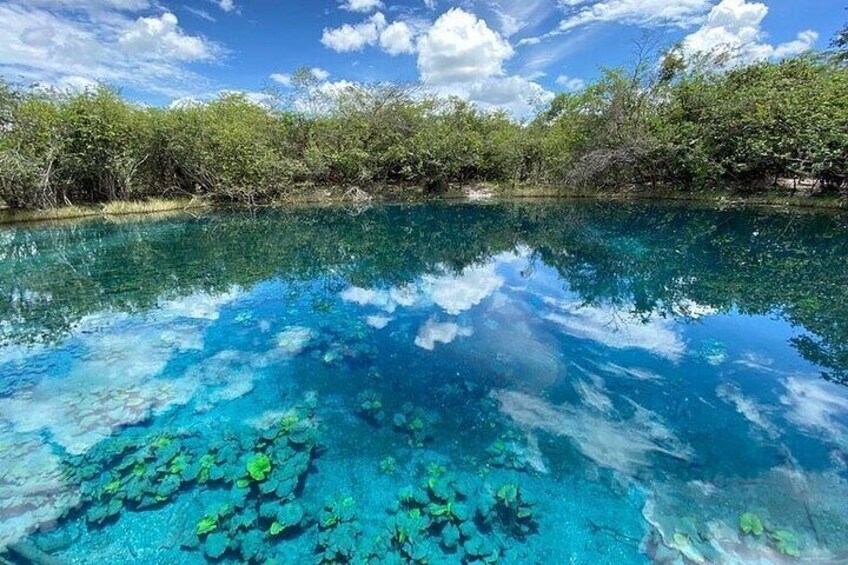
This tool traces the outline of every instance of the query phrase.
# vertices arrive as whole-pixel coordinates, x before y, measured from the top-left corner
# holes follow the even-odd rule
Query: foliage
[[[319,442],[312,400],[308,399],[264,430],[225,430],[222,437],[168,434],[117,438],[102,442],[84,455],[67,460],[68,475],[81,483],[82,508],[90,525],[96,526],[119,518],[123,511],[138,511],[171,503],[180,494],[198,488],[220,490],[226,493],[226,502],[209,509],[190,526],[182,545],[191,548],[201,547],[208,559],[217,560],[228,552],[240,555],[244,562],[264,562],[273,556],[275,542],[307,521],[306,511],[298,501],[298,486],[308,472]]]
[[[411,403],[404,403],[400,411],[393,416],[393,425],[395,429],[404,433],[407,435],[409,445],[413,447],[422,447],[432,436],[431,428],[433,418],[418,407],[414,407]]]
[[[579,93],[560,93],[525,126],[502,113],[487,112],[456,98],[438,99],[402,85],[380,84],[352,86],[328,94],[307,69],[297,74],[295,97],[286,105],[259,105],[238,94],[227,94],[207,103],[162,109],[137,106],[121,98],[117,91],[102,87],[74,94],[19,87],[0,82],[0,199],[12,208],[39,208],[175,195],[201,195],[224,201],[252,204],[289,197],[305,187],[328,186],[378,188],[389,185],[422,187],[434,193],[456,185],[485,181],[508,185],[527,183],[600,189],[645,184],[668,186],[684,191],[701,188],[761,188],[784,179],[811,182],[826,190],[844,189],[848,173],[848,99],[848,76],[844,71],[846,31],[834,39],[832,53],[814,53],[782,61],[733,66],[724,55],[687,59],[673,48],[654,66],[641,61],[631,68],[605,69],[597,81]]]
[[[748,512],[741,514],[740,518],[739,527],[743,534],[759,536],[763,534],[764,530],[763,524],[760,518],[755,514]]]

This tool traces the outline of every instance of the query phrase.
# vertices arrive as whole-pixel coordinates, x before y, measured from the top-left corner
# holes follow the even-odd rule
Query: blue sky
[[[633,41],[648,32],[665,46],[682,41],[689,52],[731,47],[738,60],[776,59],[812,48],[824,48],[848,17],[848,0],[310,0],[0,0],[0,74],[9,81],[48,84],[73,90],[100,80],[121,87],[128,96],[148,104],[167,105],[178,99],[207,99],[224,90],[240,90],[255,96],[268,84],[287,89],[288,75],[301,66],[312,67],[327,89],[359,82],[390,81],[424,84],[436,93],[460,95],[485,107],[502,107],[520,116],[558,90],[577,89],[597,76],[599,67],[624,64],[633,59]]]

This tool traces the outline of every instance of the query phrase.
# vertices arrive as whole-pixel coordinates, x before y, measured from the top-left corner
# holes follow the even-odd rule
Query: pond
[[[846,563],[848,551],[848,216],[649,204],[561,202],[403,205],[217,211],[201,214],[11,227],[0,229],[0,543],[14,563],[48,556],[65,563],[405,563]]]

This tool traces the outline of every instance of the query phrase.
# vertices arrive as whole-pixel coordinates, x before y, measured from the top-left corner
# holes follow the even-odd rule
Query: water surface
[[[68,563],[340,562],[373,563],[846,563],[848,554],[848,217],[836,215],[628,204],[542,203],[514,204],[383,206],[362,210],[332,207],[26,226],[0,229],[0,544],[12,556],[33,548]]]

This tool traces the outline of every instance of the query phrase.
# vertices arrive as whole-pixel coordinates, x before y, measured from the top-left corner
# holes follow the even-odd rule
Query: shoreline
[[[307,191],[253,207],[262,208],[303,205],[342,204],[362,205],[404,203],[459,202],[493,202],[547,200],[574,200],[608,202],[648,201],[663,202],[696,203],[722,207],[748,206],[795,209],[811,211],[838,212],[848,211],[848,202],[837,197],[797,196],[768,192],[743,195],[724,192],[700,192],[682,193],[665,190],[635,188],[612,191],[560,190],[548,188],[508,187],[486,184],[476,184],[438,194],[428,194],[421,189],[390,187],[379,188],[365,198],[355,198],[338,188],[324,188]],[[75,205],[44,210],[12,210],[0,208],[0,226],[45,222],[172,213],[215,208],[242,207],[238,204],[219,203],[200,197],[174,199],[156,198],[140,201],[121,201],[98,205]]]

